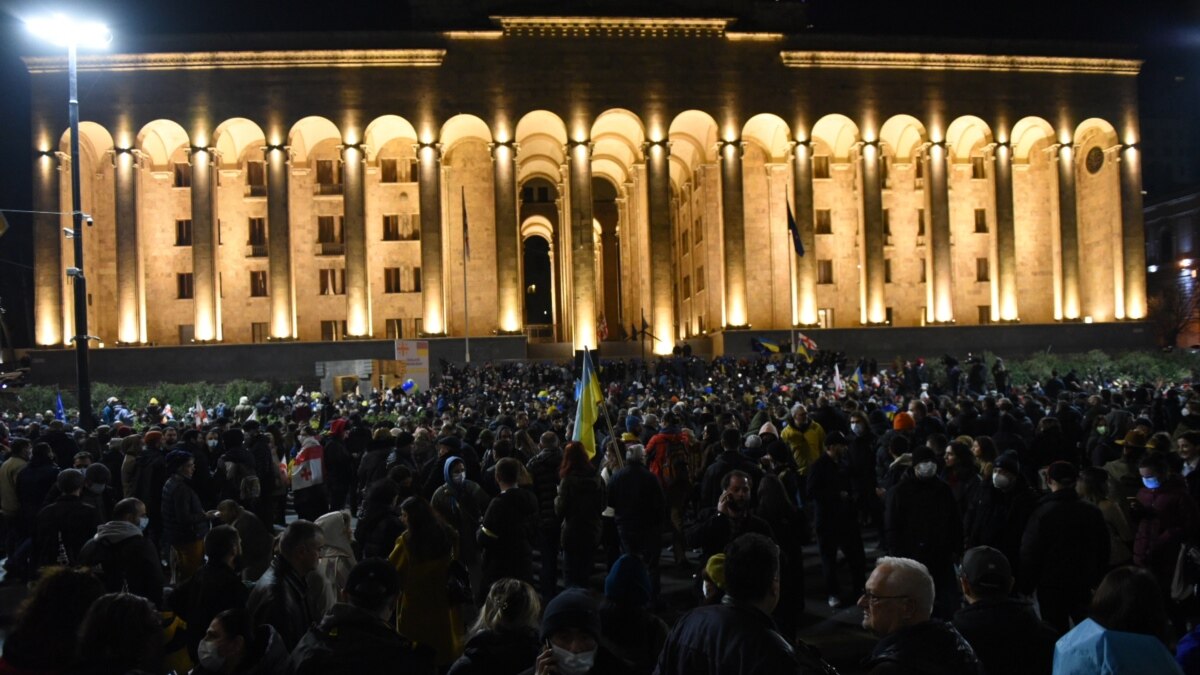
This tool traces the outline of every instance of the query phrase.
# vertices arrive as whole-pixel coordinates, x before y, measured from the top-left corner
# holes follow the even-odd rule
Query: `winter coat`
[[[126,591],[150,600],[157,606],[162,607],[164,581],[162,567],[157,550],[137,525],[123,520],[104,522],[98,527],[95,536],[83,545],[80,551],[79,564],[93,569],[104,583],[106,591],[111,593]]]
[[[900,675],[919,672],[923,675],[984,675],[983,667],[970,645],[950,624],[935,619],[901,629],[881,638],[863,665],[871,675]]]
[[[19,525],[22,529],[22,534],[31,533],[34,521],[45,503],[47,495],[56,482],[59,469],[50,458],[34,458],[16,477],[16,488],[19,506],[18,511]]]
[[[488,587],[497,579],[508,577],[530,582],[532,578],[532,549],[530,542],[532,531],[536,526],[536,518],[539,506],[535,494],[529,490],[516,487],[503,492],[489,504],[477,535],[477,542],[482,550],[483,586]]]
[[[885,511],[885,540],[889,554],[918,560],[927,566],[936,577],[939,569],[948,568],[957,554],[962,551],[963,535],[962,519],[949,486],[936,478],[920,479],[911,474],[899,483],[887,496]]]
[[[601,513],[606,505],[605,487],[603,482],[595,472],[574,471],[561,479],[555,501],[555,514],[562,520],[561,533],[561,543],[564,548],[581,547],[595,547],[599,542],[602,528]]]
[[[237,572],[219,562],[209,561],[175,591],[171,601],[177,613],[188,625],[188,651],[194,657],[198,643],[202,640],[212,619],[221,612],[230,609],[246,607],[250,593]]]
[[[249,582],[257,581],[269,567],[273,556],[274,540],[274,532],[272,527],[265,524],[252,512],[242,509],[232,525],[239,533],[241,544],[243,571],[242,577]]]
[[[1171,476],[1164,481],[1160,488],[1153,490],[1143,487],[1136,496],[1141,508],[1132,509],[1136,527],[1133,552],[1135,565],[1149,569],[1154,573],[1160,584],[1169,584],[1172,578],[1180,545],[1195,534],[1198,521],[1197,506],[1187,493],[1183,480],[1177,476]]]
[[[406,535],[398,538],[389,558],[400,576],[403,593],[397,618],[397,630],[403,635],[436,651],[435,663],[440,667],[449,666],[461,655],[464,641],[463,627],[458,608],[450,605],[447,594],[448,569],[452,559],[451,551],[434,559],[420,559],[414,556]]]
[[[443,468],[445,482],[434,492],[431,505],[444,521],[458,532],[459,560],[470,566],[479,560],[479,554],[476,544],[476,534],[490,500],[484,490],[475,482],[465,478],[461,486],[453,483],[450,473],[451,465],[460,458],[451,456],[446,458]]]
[[[988,675],[1050,675],[1055,643],[1058,638],[1057,632],[1038,618],[1030,602],[1008,597],[999,599],[982,600],[958,610],[953,617],[953,625],[974,650],[977,657],[983,664]]]
[[[1129,673],[1152,673],[1156,675],[1182,675],[1182,671],[1175,659],[1158,638],[1149,635],[1109,630],[1090,618],[1077,625],[1057,642],[1054,652],[1053,663],[1053,675],[1125,675]]]
[[[364,675],[393,672],[417,675],[432,675],[436,672],[431,651],[426,648],[418,648],[413,642],[398,634],[385,621],[370,613],[351,604],[338,603],[333,605],[316,626],[312,627],[299,642],[291,654],[287,671],[293,675]]]
[[[58,564],[60,557],[64,551],[70,565],[78,564],[81,549],[95,534],[101,523],[99,513],[95,508],[81,502],[79,496],[63,495],[38,513],[35,524],[32,557],[34,568]]]
[[[357,563],[352,547],[349,534],[344,526],[343,512],[338,511],[323,515],[314,523],[321,528],[324,535],[324,544],[320,551],[317,571],[324,579],[333,596],[328,604],[332,605],[339,591],[345,588],[350,571]]]
[[[844,529],[857,529],[857,509],[853,482],[848,467],[844,464],[838,462],[825,452],[809,466],[806,484],[806,493],[813,510],[815,526],[818,532],[832,532]]]
[[[307,582],[283,557],[277,555],[271,566],[256,583],[249,596],[246,606],[256,625],[269,624],[275,627],[289,652],[307,631],[313,622],[307,599]]]
[[[210,527],[209,520],[198,496],[185,479],[178,475],[173,475],[166,482],[162,490],[162,510],[163,526],[162,539],[164,544],[182,545],[204,539]]]
[[[754,502],[763,474],[762,470],[759,464],[739,451],[725,450],[718,455],[713,462],[705,471],[701,480],[700,508],[716,507],[723,490],[721,486],[724,476],[734,470],[740,470],[751,476],[751,501]]]
[[[800,474],[805,474],[811,463],[815,461],[824,450],[825,442],[825,432],[819,424],[813,421],[809,421],[804,429],[797,428],[791,421],[781,432],[781,439],[789,445]]]
[[[5,460],[0,466],[0,511],[8,518],[16,517],[19,507],[19,501],[17,493],[17,478],[19,474],[27,465],[28,461],[20,457],[12,456]]]
[[[969,549],[983,545],[994,547],[1004,553],[1011,564],[1019,561],[1021,542],[1030,516],[1038,504],[1038,497],[1021,476],[1017,476],[1008,490],[1000,490],[989,482],[982,485],[973,502],[969,504],[964,520],[965,547]]]
[[[1085,592],[1097,587],[1106,569],[1109,558],[1109,535],[1100,511],[1092,504],[1082,501],[1074,489],[1060,489],[1041,498],[1026,527],[1020,550],[1018,584],[1023,592],[1029,593],[1038,588],[1051,588],[1067,591]]]
[[[484,630],[472,636],[466,644],[462,655],[451,667],[447,675],[516,675],[527,669],[531,663],[535,662],[543,647],[536,632],[532,630],[513,631],[491,630]]]
[[[354,538],[359,548],[362,558],[386,557],[394,547],[395,541],[404,531],[404,527],[395,508],[390,505],[374,504],[367,503],[364,515],[358,519],[354,534]]]
[[[659,656],[656,673],[660,675],[768,675],[817,672],[799,668],[796,653],[778,632],[771,618],[756,608],[732,603],[699,607],[687,613],[674,625]]]
[[[728,543],[740,535],[753,532],[774,539],[773,532],[769,524],[761,518],[750,513],[740,518],[731,518],[714,509],[705,509],[698,514],[697,522],[685,532],[686,543],[689,548],[702,548],[704,561],[713,555],[723,552]]]
[[[560,521],[554,510],[554,501],[557,496],[559,477],[558,473],[562,458],[562,451],[556,448],[542,450],[530,460],[527,466],[533,480],[532,489],[538,500],[538,525],[541,530],[558,530]]]

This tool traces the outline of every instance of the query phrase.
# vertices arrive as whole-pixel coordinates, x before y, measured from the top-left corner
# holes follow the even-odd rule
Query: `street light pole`
[[[76,61],[77,43],[73,39],[68,45],[68,69],[71,181],[74,267],[80,272],[73,277],[75,341],[79,416],[79,425],[90,432],[94,427],[89,368],[89,343],[87,293],[86,278],[84,274],[83,221],[81,193],[79,130],[79,110]]]

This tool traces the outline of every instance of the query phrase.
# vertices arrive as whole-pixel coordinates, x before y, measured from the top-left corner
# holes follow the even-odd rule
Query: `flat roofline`
[[[1135,59],[969,54],[827,51],[785,51],[779,53],[784,65],[791,68],[836,69],[974,71],[1131,75],[1139,73],[1143,61]]]

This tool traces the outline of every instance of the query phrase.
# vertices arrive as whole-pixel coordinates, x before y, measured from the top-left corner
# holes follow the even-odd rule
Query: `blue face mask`
[[[1160,482],[1158,478],[1153,476],[1145,476],[1141,478],[1145,487],[1152,490],[1157,490],[1160,486]]]

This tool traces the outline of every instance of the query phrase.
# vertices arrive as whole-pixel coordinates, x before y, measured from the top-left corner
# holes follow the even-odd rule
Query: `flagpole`
[[[464,317],[464,349],[465,363],[470,365],[469,330],[469,314],[467,284],[467,263],[469,259],[469,244],[466,206],[465,195],[465,186],[462,186],[462,209],[463,231],[463,295]]]
[[[601,387],[602,398],[599,403],[605,419],[608,428],[610,443],[614,443],[619,441],[606,404],[606,397]],[[623,467],[624,463],[623,454],[617,445],[618,450],[617,454],[618,458],[618,467]],[[584,345],[585,357],[591,363],[591,357],[589,348]],[[593,376],[597,378],[597,384],[599,389],[599,381],[596,370],[593,366],[592,370]],[[605,453],[607,453],[607,448],[605,448]]]

